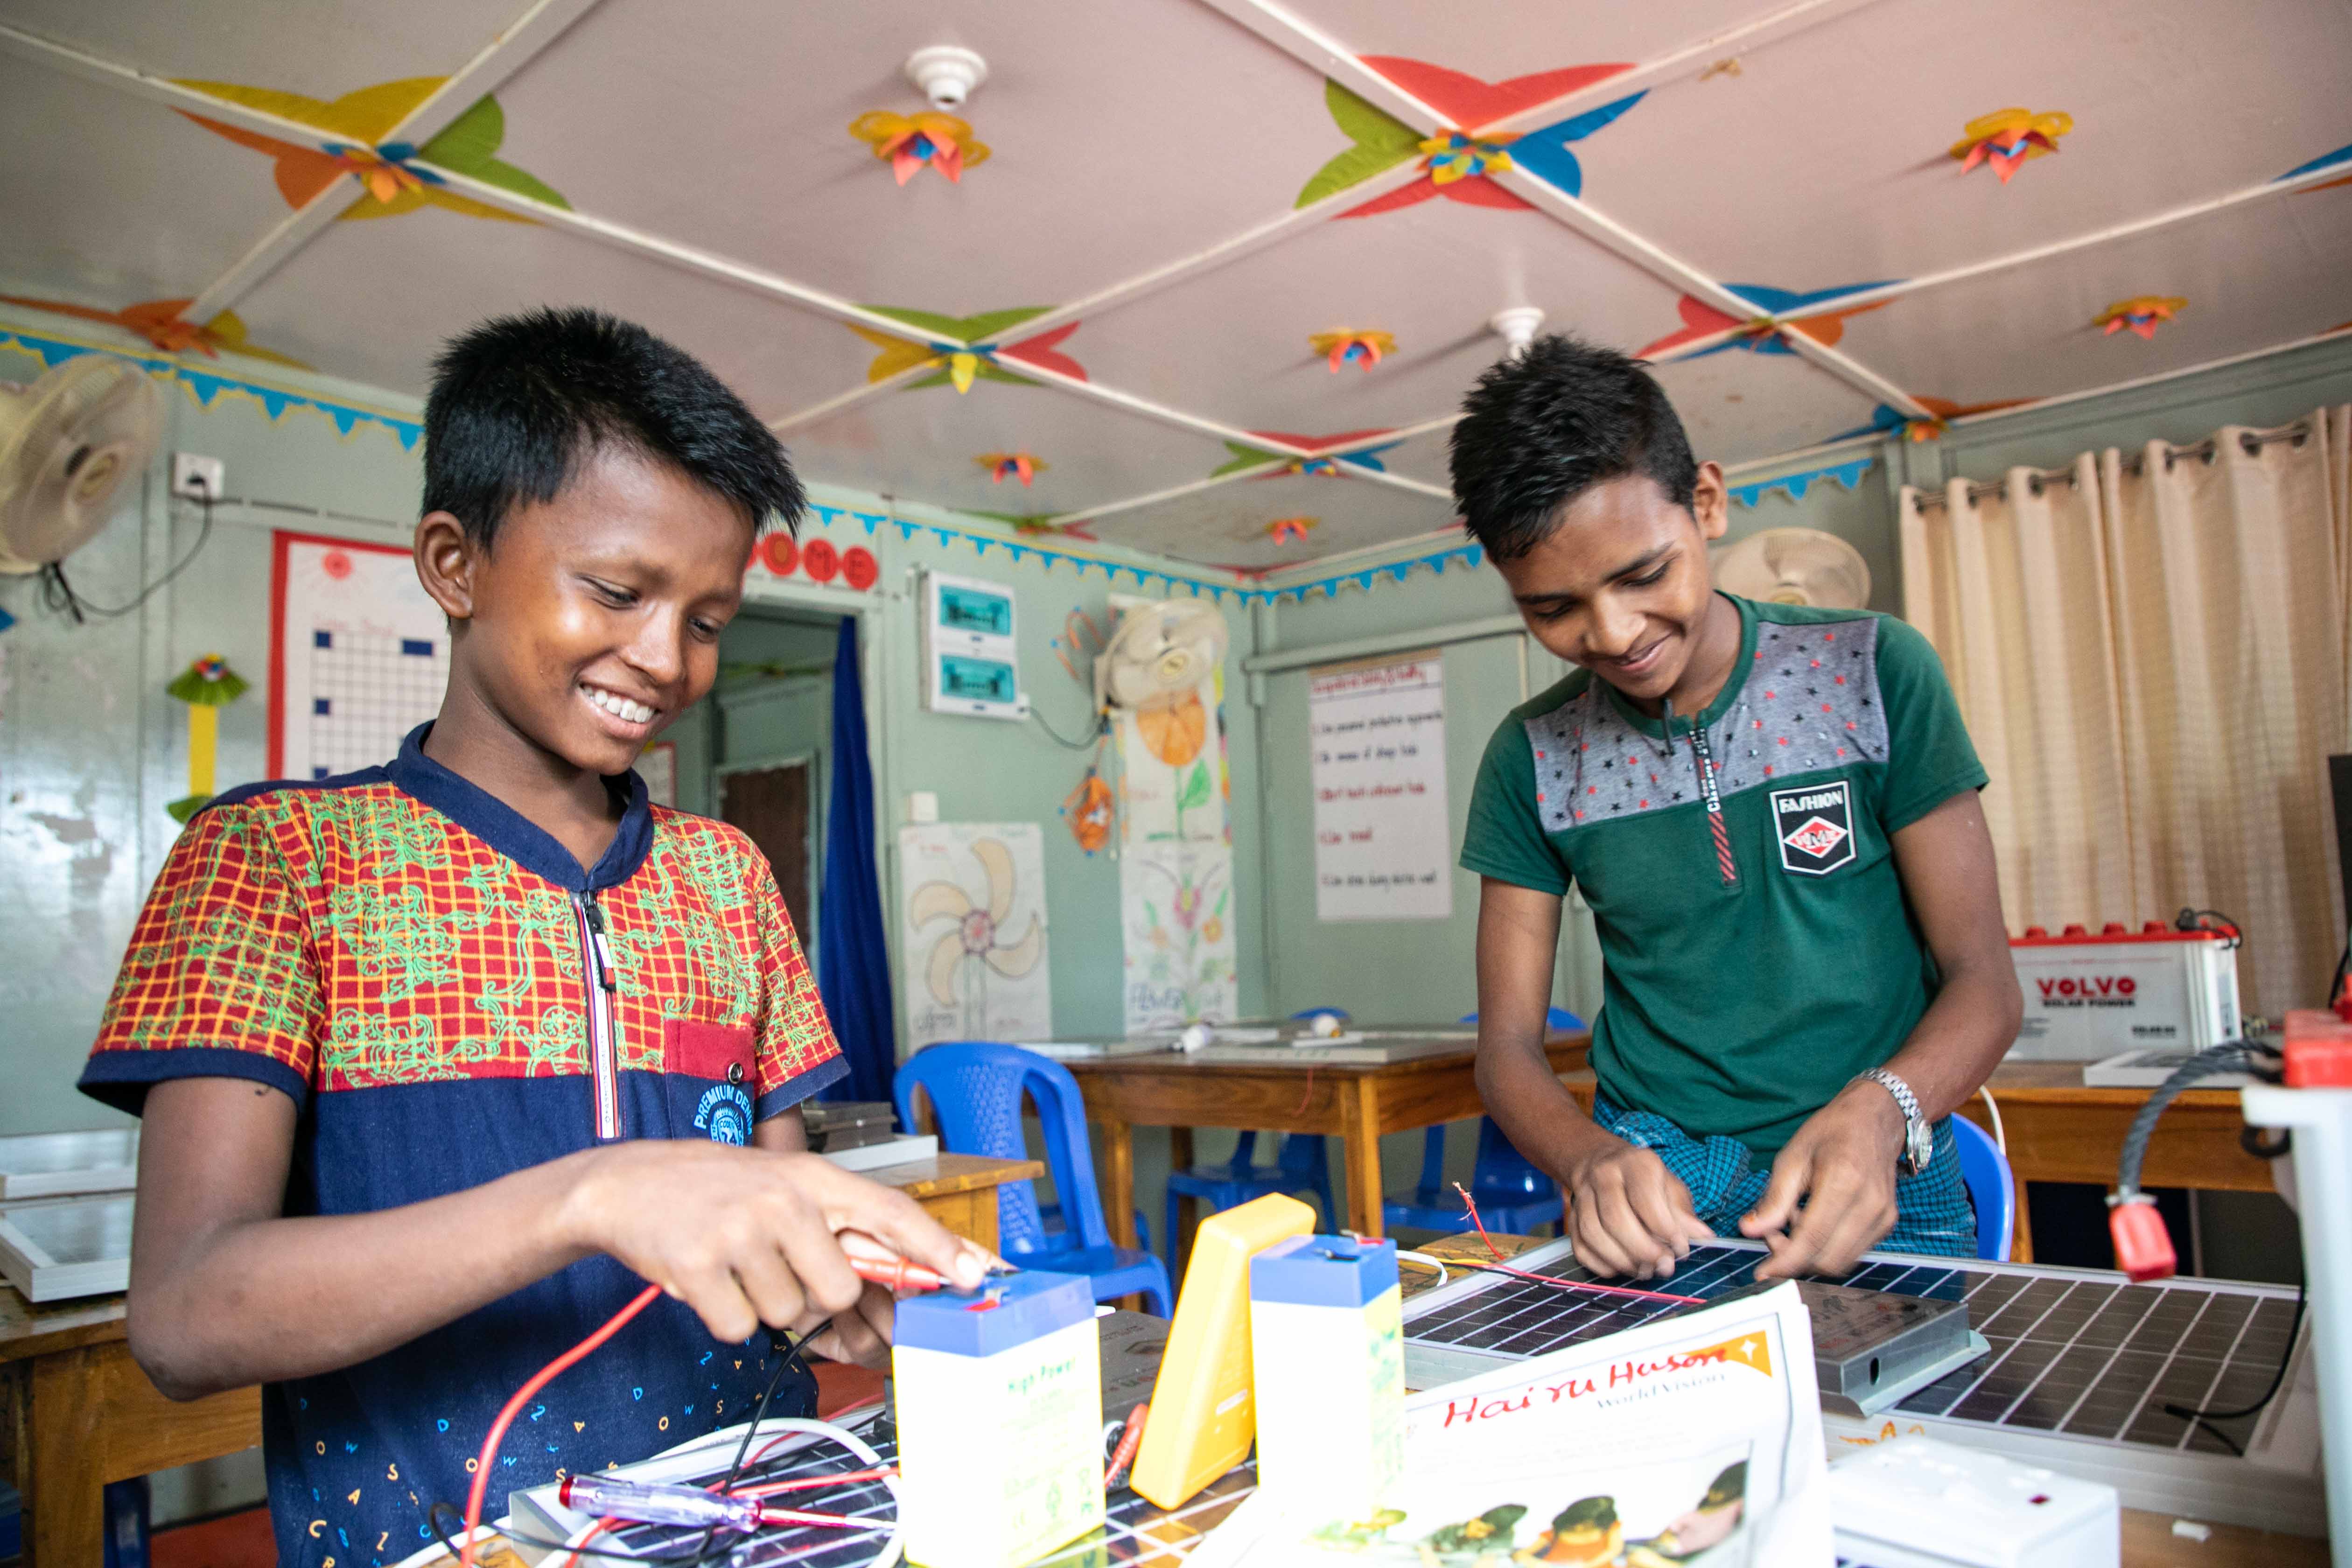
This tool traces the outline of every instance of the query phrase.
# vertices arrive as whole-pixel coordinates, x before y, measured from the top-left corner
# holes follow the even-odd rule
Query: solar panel
[[[1857,1440],[1916,1430],[2000,1449],[2125,1488],[2140,1487],[2146,1506],[2180,1509],[2207,1487],[2235,1499],[2231,1510],[2200,1515],[2287,1530],[2290,1516],[2320,1529],[2315,1394],[2300,1345],[2291,1344],[2295,1293],[2277,1287],[2200,1279],[2137,1286],[2120,1274],[1873,1253],[1836,1284],[1963,1303],[1990,1352],[1863,1423],[1827,1418],[1832,1436]],[[1462,1375],[1483,1358],[1524,1359],[1622,1331],[1686,1308],[1674,1301],[1572,1292],[1485,1271],[1406,1304],[1408,1383],[1418,1369],[1433,1383]],[[1751,1283],[1761,1244],[1727,1241],[1696,1246],[1669,1279],[1647,1281],[1600,1279],[1578,1264],[1563,1240],[1513,1259],[1513,1266],[1542,1276],[1711,1300]],[[2258,1400],[2290,1353],[2298,1357],[2279,1396],[2260,1415],[2193,1423],[2165,1407],[2238,1410]]]

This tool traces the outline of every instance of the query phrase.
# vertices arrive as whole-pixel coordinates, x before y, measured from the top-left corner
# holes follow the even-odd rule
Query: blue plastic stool
[[[1470,1189],[1489,1231],[1530,1234],[1536,1225],[1560,1223],[1565,1209],[1557,1183],[1520,1154],[1491,1116],[1480,1121],[1479,1142]],[[1459,1197],[1444,1181],[1444,1126],[1425,1129],[1423,1163],[1419,1183],[1409,1200],[1383,1203],[1383,1224],[1459,1234],[1472,1227]],[[1547,1010],[1547,1027],[1553,1030],[1581,1029],[1584,1022],[1568,1010],[1553,1005]],[[1478,1016],[1474,1012],[1460,1022],[1475,1025]]]
[[[1992,1136],[1966,1117],[1956,1114],[1948,1119],[1957,1143],[1963,1181],[1976,1211],[1978,1255],[1983,1260],[2007,1261],[2012,1247],[2015,1222],[2015,1189],[2011,1168]]]
[[[947,1042],[929,1047],[899,1067],[894,1081],[894,1099],[901,1127],[914,1129],[914,1091],[919,1086],[930,1099],[943,1148],[954,1152],[1013,1159],[1028,1158],[1021,1115],[1024,1097],[1034,1103],[1042,1125],[1046,1161],[1069,1229],[1057,1247],[1045,1232],[1032,1182],[1009,1183],[999,1188],[1000,1251],[1010,1262],[1090,1277],[1097,1302],[1140,1292],[1159,1316],[1171,1317],[1172,1294],[1166,1267],[1153,1253],[1112,1245],[1102,1214],[1079,1088],[1066,1068],[1042,1056],[1012,1046],[985,1042]]]

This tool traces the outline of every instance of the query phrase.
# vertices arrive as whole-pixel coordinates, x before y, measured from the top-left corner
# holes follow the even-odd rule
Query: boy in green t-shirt
[[[1739,600],[1712,589],[1706,544],[1726,532],[1727,497],[1718,466],[1695,463],[1683,426],[1655,380],[1634,360],[1552,336],[1483,375],[1452,438],[1454,498],[1539,642],[1578,671],[1514,711],[1490,742],[1475,790],[1460,863],[1484,878],[1477,940],[1480,1088],[1486,1106],[1520,1150],[1563,1182],[1577,1257],[1597,1271],[1642,1277],[1668,1272],[1695,1239],[1744,1233],[1770,1246],[1759,1277],[1843,1271],[1869,1248],[1972,1254],[1974,1224],[1947,1119],[1983,1081],[2017,1032],[2022,1009],[2001,917],[1991,843],[1975,791],[1986,782],[1936,656],[1918,632],[1887,616]],[[1549,1070],[1541,1047],[1564,896],[1573,881],[1591,908],[1604,960],[1604,1004],[1592,1032],[1598,1093],[1589,1120]]]

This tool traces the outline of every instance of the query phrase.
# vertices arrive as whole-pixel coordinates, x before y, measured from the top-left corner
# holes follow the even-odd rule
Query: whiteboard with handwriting
[[[1318,918],[1325,921],[1449,920],[1453,912],[1442,658],[1432,654],[1382,662],[1309,671],[1309,717]]]

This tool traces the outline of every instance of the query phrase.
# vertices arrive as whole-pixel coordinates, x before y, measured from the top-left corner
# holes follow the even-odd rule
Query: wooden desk
[[[260,1442],[260,1390],[255,1386],[181,1404],[158,1393],[128,1352],[121,1294],[36,1308],[12,1289],[0,1286],[0,1468],[23,1492],[25,1555],[20,1568],[97,1568],[102,1558],[101,1489],[105,1483],[245,1450]],[[949,1230],[994,1250],[997,1240],[997,1185],[1045,1174],[1040,1163],[947,1154],[868,1173],[872,1179],[906,1190]]]
[[[2115,1184],[2124,1133],[2151,1089],[2084,1087],[2080,1063],[2003,1063],[1988,1085],[2000,1110],[2016,1192],[2016,1223],[2011,1261],[2034,1260],[2025,1184],[2036,1181]],[[2189,1089],[2174,1100],[2158,1122],[2148,1147],[2141,1178],[2146,1186],[2273,1192],[2271,1165],[2244,1152],[2238,1141],[2244,1127],[2238,1089]],[[1589,1113],[1594,1085],[1593,1075],[1587,1071],[1565,1076],[1563,1080]],[[1960,1111],[1990,1132],[1992,1123],[1980,1099],[1972,1098]]]
[[[1171,1129],[1171,1166],[1180,1169],[1192,1163],[1192,1129],[1208,1127],[1340,1136],[1345,1142],[1345,1202],[1349,1227],[1370,1237],[1383,1234],[1379,1137],[1484,1114],[1473,1077],[1475,1046],[1466,1040],[1459,1049],[1379,1066],[1214,1062],[1176,1053],[1066,1061],[1085,1094],[1089,1120],[1103,1131],[1103,1155],[1097,1172],[1106,1219],[1119,1244],[1133,1247],[1133,1126],[1167,1125]],[[1581,1068],[1590,1035],[1581,1031],[1555,1034],[1547,1046],[1555,1072]]]
[[[2220,1523],[2210,1524],[2210,1537],[2203,1542],[2172,1534],[2173,1516],[2126,1508],[2121,1510],[2122,1563],[2125,1568],[2326,1568],[2329,1562],[2326,1540],[2263,1531]],[[1483,1263],[1491,1258],[1477,1236],[1449,1236],[1426,1244],[1421,1250],[1443,1260],[1457,1258]],[[1406,1263],[1400,1270],[1402,1292],[1407,1300],[1438,1285],[1433,1272]],[[1545,1243],[1537,1237],[1496,1236],[1496,1249],[1508,1258]],[[2140,1093],[2127,1090],[2093,1090],[2096,1093]]]

